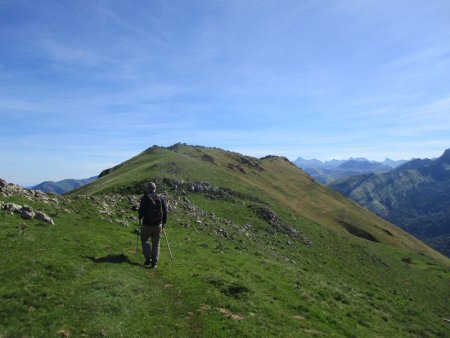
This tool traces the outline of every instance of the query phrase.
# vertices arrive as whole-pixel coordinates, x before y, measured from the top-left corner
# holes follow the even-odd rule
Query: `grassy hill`
[[[1,255],[0,336],[13,337],[89,336],[134,337],[138,336],[185,337],[273,336],[294,337],[323,336],[346,337],[445,337],[448,331],[449,260],[402,231],[334,192],[316,183],[284,158],[268,157],[260,160],[217,149],[178,145],[170,148],[153,147],[110,171],[98,180],[66,196],[55,197],[49,201],[19,194],[3,194],[1,201],[28,205],[51,216],[56,225],[33,220],[23,220],[16,214],[0,210],[0,249],[8,255]],[[136,254],[136,236],[132,233],[137,223],[135,208],[144,185],[149,179],[157,181],[160,191],[165,191],[171,209],[167,232],[175,258],[171,261],[163,239],[160,267],[156,270],[143,269],[141,253]]]

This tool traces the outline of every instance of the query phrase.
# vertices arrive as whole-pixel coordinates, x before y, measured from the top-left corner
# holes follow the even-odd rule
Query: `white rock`
[[[34,217],[34,218],[45,222],[53,225],[55,224],[53,220],[49,216],[42,212],[38,211],[37,211]]]

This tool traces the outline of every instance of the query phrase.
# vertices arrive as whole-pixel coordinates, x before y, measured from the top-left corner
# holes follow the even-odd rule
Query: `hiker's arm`
[[[139,209],[138,210],[138,214],[139,220],[140,222],[142,218],[143,218],[145,205],[144,201],[144,197],[142,197],[140,203]]]

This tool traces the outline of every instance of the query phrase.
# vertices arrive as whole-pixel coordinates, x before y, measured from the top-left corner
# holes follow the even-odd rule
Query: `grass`
[[[276,212],[283,214],[286,210],[297,217],[309,219],[335,232],[347,233],[342,224],[347,223],[368,233],[381,242],[423,253],[449,265],[448,259],[439,254],[405,232],[371,213],[339,194],[315,182],[294,165],[282,158],[272,157],[261,160],[214,148],[196,147],[180,145],[170,148],[154,147],[123,163],[109,174],[89,185],[83,187],[71,194],[140,193],[149,180],[156,180],[161,188],[163,178],[182,180],[187,182],[206,181],[217,187],[224,187],[239,193],[256,198],[273,207]]]
[[[245,200],[238,204],[219,200],[213,201],[200,194],[189,194],[187,199],[197,206],[197,213],[190,215],[184,211],[183,198],[173,195],[170,199],[178,202],[178,209],[171,213],[167,230],[175,257],[171,262],[163,241],[159,270],[142,268],[143,256],[134,254],[136,237],[132,233],[133,226],[125,226],[109,221],[115,218],[99,214],[95,203],[86,198],[71,198],[60,206],[70,212],[58,211],[54,227],[34,220],[25,222],[16,215],[0,212],[0,249],[8,254],[1,257],[0,335],[6,337],[46,337],[62,335],[127,337],[146,336],[210,337],[247,336],[281,336],[290,337],[315,336],[358,337],[396,336],[445,337],[447,325],[442,319],[449,310],[444,296],[449,294],[449,271],[428,257],[377,243],[342,236],[299,217],[296,224],[315,243],[310,248],[282,234],[275,236],[267,231],[267,224],[249,211]],[[113,215],[132,216],[127,198],[117,196]],[[35,208],[56,215],[56,207],[28,201]],[[250,222],[253,227],[249,239],[241,229]],[[219,228],[229,233],[228,238],[217,232]],[[23,233],[17,228],[19,224],[27,224]],[[216,222],[209,217],[213,209],[216,215]],[[234,210],[233,217],[223,218]],[[12,198],[17,203],[24,200]],[[201,217],[201,225],[195,221]]]
[[[147,336],[176,337],[321,337],[446,337],[448,332],[450,284],[449,261],[402,231],[376,217],[339,195],[317,184],[283,159],[269,158],[259,161],[216,149],[179,146],[173,149],[153,148],[126,162],[96,182],[60,199],[58,206],[18,196],[2,197],[3,201],[27,204],[50,215],[56,221],[54,226],[34,220],[24,221],[17,215],[0,210],[0,249],[3,253],[0,259],[0,337],[46,337],[70,335],[76,337],[128,337]],[[166,189],[171,210],[167,232],[174,255],[171,261],[163,239],[159,269],[144,269],[142,254],[135,254],[136,236],[132,233],[138,221],[131,207],[140,197],[126,194],[139,191],[148,179],[157,179],[159,188]],[[193,181],[206,181],[232,191],[226,198],[213,198],[206,193],[194,193],[186,187]],[[300,233],[300,237],[290,236],[275,224],[265,221],[251,206],[257,203],[278,214],[279,221]],[[175,190],[162,183],[163,177],[187,181],[183,189]],[[342,224],[348,224],[354,233],[368,233],[378,241],[367,240],[347,232]]]

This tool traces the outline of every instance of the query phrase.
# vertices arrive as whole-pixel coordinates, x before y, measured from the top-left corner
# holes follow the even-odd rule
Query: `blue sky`
[[[179,142],[219,147],[258,157],[269,154],[320,159],[363,157],[376,160],[439,156],[450,144],[450,0],[426,0],[385,1],[291,0],[126,1],[40,1],[0,0],[0,176],[8,181],[26,185],[43,181],[92,176],[135,155],[154,144],[166,146]]]

